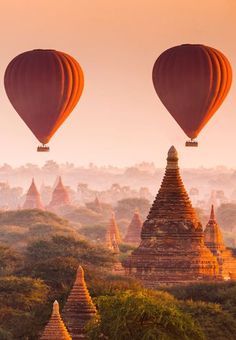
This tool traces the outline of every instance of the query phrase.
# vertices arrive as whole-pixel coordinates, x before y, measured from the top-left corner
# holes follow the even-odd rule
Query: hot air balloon
[[[5,72],[4,83],[6,92],[9,99],[14,108],[42,145],[38,147],[38,151],[49,151],[49,147],[46,145],[54,134],[69,115],[76,105],[82,93],[84,83],[83,72],[78,62],[68,54],[54,50],[43,50],[39,49],[25,52],[15,57],[9,64]]]
[[[198,44],[196,45],[186,44],[170,48],[163,52],[156,61],[154,65],[152,74],[154,87],[161,101],[173,117],[190,139],[191,140],[186,142],[185,146],[196,146],[199,144],[194,140],[202,129],[220,106],[227,94],[230,88],[232,79],[232,73],[230,64],[226,57],[219,51],[213,48]]]

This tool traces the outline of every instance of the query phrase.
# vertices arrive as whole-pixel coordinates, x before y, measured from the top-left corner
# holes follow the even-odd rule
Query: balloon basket
[[[188,147],[198,147],[198,142],[196,141],[191,141],[193,140],[189,141],[186,141],[185,146]]]
[[[43,145],[44,146],[38,146],[37,148],[37,152],[49,152],[50,150],[51,149],[47,146]]]

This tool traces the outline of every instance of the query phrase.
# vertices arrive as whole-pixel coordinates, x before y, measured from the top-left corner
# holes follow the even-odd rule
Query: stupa
[[[128,259],[123,263],[126,270],[126,274],[133,276],[142,281],[144,285],[151,287],[155,287],[162,284],[184,284],[201,280],[214,280],[217,276],[219,270],[217,260],[210,251],[204,244],[204,235],[202,226],[197,217],[183,184],[180,174],[178,164],[178,153],[173,145],[168,152],[166,171],[161,186],[152,206],[148,216],[142,227],[141,238],[141,242],[138,248],[133,251]]]
[[[66,325],[71,335],[73,340],[80,339],[85,337],[85,328],[88,322],[93,319],[97,317],[97,311],[95,306],[92,301],[84,279],[84,273],[83,269],[80,265],[77,271],[76,278],[75,282],[64,307],[62,315]]]
[[[218,251],[224,251],[225,247],[222,234],[219,226],[216,220],[215,215],[214,209],[214,205],[212,205],[211,208],[210,218],[208,222],[204,231],[204,236],[205,244],[211,251],[214,255],[217,255]]]
[[[43,333],[40,339],[43,340],[70,340],[72,339],[67,330],[62,319],[61,318],[59,310],[59,305],[57,301],[56,300],[53,304],[53,309],[51,317],[43,332]]]
[[[118,225],[115,218],[115,214],[113,212],[111,218],[112,219],[110,219],[108,228],[110,231],[110,236],[112,241],[114,237],[115,238],[118,244],[119,243],[121,242],[121,237]]]
[[[70,204],[70,200],[68,192],[62,182],[62,179],[60,175],[58,181],[58,182],[52,194],[52,197],[48,207],[51,208],[57,208],[63,206],[69,205]]]
[[[134,213],[133,217],[128,227],[126,235],[124,239],[125,242],[135,245],[137,245],[140,243],[141,239],[141,234],[142,226],[143,222],[142,221],[138,210],[136,209]]]
[[[223,237],[221,232],[220,227],[217,222],[214,211],[214,207],[212,204],[210,218],[206,226],[204,233],[205,245],[207,246],[217,259],[219,267],[219,279],[225,280],[234,279],[236,280],[236,259],[232,254],[231,250],[227,249],[224,243]]]
[[[88,203],[88,207],[95,211],[95,212],[100,213],[101,213],[103,209],[102,210],[102,206],[98,197],[97,195],[92,203],[91,201],[90,207]]]
[[[34,178],[33,178],[29,189],[26,195],[25,201],[23,205],[23,209],[43,209],[43,206],[40,195],[35,184]]]

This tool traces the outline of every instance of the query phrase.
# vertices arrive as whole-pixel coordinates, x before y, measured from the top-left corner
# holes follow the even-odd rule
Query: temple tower
[[[210,218],[208,222],[204,231],[204,236],[205,244],[211,251],[216,256],[218,251],[222,251],[226,249],[224,243],[222,234],[219,226],[216,220],[214,211],[214,207],[212,204],[211,209]]]
[[[113,212],[109,223],[108,229],[110,230],[110,236],[112,241],[114,237],[115,238],[118,244],[119,243],[121,242],[121,237],[118,225],[115,218],[115,214]]]
[[[85,328],[86,324],[91,320],[97,317],[97,311],[95,306],[92,301],[84,279],[84,273],[83,269],[80,265],[77,271],[76,278],[73,287],[69,295],[63,310],[63,319],[71,335],[73,340],[84,338]]]
[[[220,227],[217,222],[214,211],[214,207],[212,204],[210,218],[208,222],[204,231],[204,236],[205,244],[214,255],[217,259],[219,267],[219,279],[223,280],[227,280],[232,279],[236,280],[236,259],[230,250],[226,248],[224,242]]]
[[[94,202],[94,206],[93,204],[94,208],[94,212],[95,211],[99,213],[103,212],[102,211],[102,207],[99,199],[96,195]]]
[[[51,200],[49,204],[49,208],[57,208],[61,206],[69,205],[70,204],[70,200],[68,192],[62,182],[62,179],[60,175],[58,181],[58,182],[52,194],[52,196]]]
[[[139,245],[139,244],[141,240],[141,234],[142,226],[143,222],[142,221],[138,210],[136,209],[134,213],[133,217],[128,227],[126,235],[124,239],[125,242],[135,245]]]
[[[35,184],[34,178],[33,178],[29,189],[26,195],[25,201],[23,205],[23,209],[43,209],[43,204],[42,204],[40,195]]]
[[[40,339],[43,340],[70,340],[72,339],[67,330],[60,315],[59,309],[59,305],[57,301],[56,300],[53,304],[53,309],[51,317],[43,332],[43,333]]]
[[[178,164],[178,155],[176,150],[173,145],[168,152],[166,171],[161,186],[147,218],[143,225],[141,235],[141,242],[138,248],[134,250],[128,259],[123,263],[126,269],[126,273],[140,279],[147,286],[154,287],[163,284],[167,284],[195,282],[201,280],[212,280],[216,278],[219,270],[217,262],[214,256],[204,244],[204,236],[202,226],[197,217],[183,184],[180,174]]]

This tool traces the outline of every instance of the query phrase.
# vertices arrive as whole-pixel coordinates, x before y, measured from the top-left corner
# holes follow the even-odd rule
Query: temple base
[[[198,142],[197,141],[189,140],[191,141],[186,141],[185,146],[188,147],[198,147]]]
[[[47,146],[43,145],[42,146],[38,146],[37,148],[37,152],[49,152],[50,150],[51,149]]]

